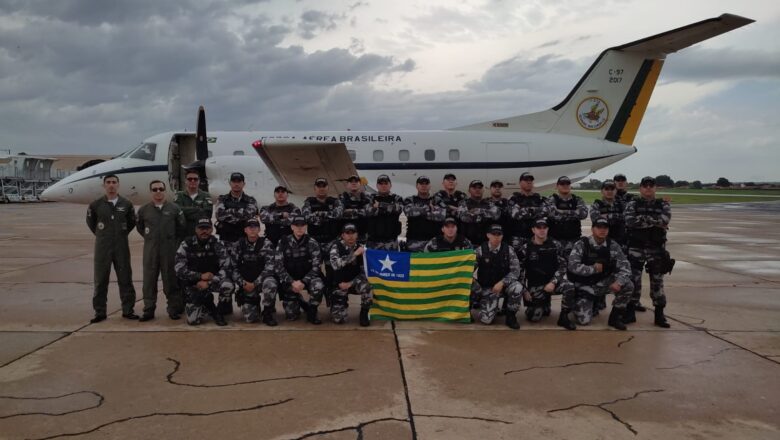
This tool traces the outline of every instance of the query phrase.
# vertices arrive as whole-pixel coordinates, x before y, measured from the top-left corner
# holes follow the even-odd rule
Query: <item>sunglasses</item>
[[[329,185],[325,183],[319,183],[314,186],[319,187],[321,187],[319,188],[326,187]]]
[[[195,177],[189,177],[185,179],[188,181],[199,181],[199,178]]]
[[[151,189],[152,192],[164,192],[165,190],[165,188],[157,187]]]
[[[536,180],[532,177],[525,177],[519,180],[523,181],[532,181]]]

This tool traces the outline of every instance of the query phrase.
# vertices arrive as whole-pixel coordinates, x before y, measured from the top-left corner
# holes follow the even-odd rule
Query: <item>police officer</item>
[[[625,206],[631,201],[638,199],[640,197],[637,195],[632,193],[628,193],[627,190],[628,184],[626,176],[620,173],[613,176],[613,181],[615,182],[616,190],[616,198],[622,201]]]
[[[506,296],[505,324],[512,329],[519,329],[519,324],[516,317],[521,301],[523,290],[521,280],[523,276],[522,268],[515,252],[508,244],[502,241],[503,233],[501,225],[493,224],[488,229],[486,235],[488,239],[475,249],[476,257],[477,278],[472,282],[471,293],[473,306],[479,304],[480,321],[487,326],[492,323],[499,309],[499,297]]]
[[[547,210],[549,225],[549,235],[556,240],[562,245],[564,254],[567,257],[573,245],[581,235],[581,220],[587,218],[588,214],[588,209],[581,197],[571,193],[571,180],[566,176],[561,176],[557,181],[556,186],[557,192],[546,200]]]
[[[624,199],[616,197],[616,186],[614,180],[606,180],[602,183],[601,190],[601,199],[596,199],[590,208],[591,223],[600,217],[606,218],[610,224],[608,237],[617,242],[621,247],[625,255],[628,255],[627,239],[627,235],[624,218],[625,203]],[[606,309],[606,304],[605,297],[598,297],[594,306],[594,316],[601,310]]]
[[[452,217],[446,217],[441,228],[441,234],[431,239],[424,248],[424,252],[441,252],[468,249],[473,249],[472,243],[466,238],[458,234],[458,228],[456,220]]]
[[[231,249],[232,273],[232,280],[239,289],[235,300],[241,307],[246,322],[253,323],[258,321],[262,306],[262,322],[269,326],[276,326],[275,313],[275,300],[278,284],[274,277],[275,269],[275,248],[269,238],[260,236],[260,222],[255,217],[246,221],[245,232],[245,237],[236,242]]]
[[[460,222],[460,227],[463,235],[476,245],[482,242],[490,225],[500,220],[501,212],[499,208],[488,200],[483,198],[483,183],[479,180],[472,180],[469,185],[469,197],[460,202],[458,211]]]
[[[186,221],[182,210],[175,204],[165,200],[166,185],[162,181],[154,180],[149,185],[151,193],[152,201],[141,207],[138,212],[137,230],[144,238],[143,267],[143,288],[144,310],[140,321],[147,321],[154,318],[157,299],[157,279],[162,274],[163,288],[167,301],[167,312],[170,318],[175,320],[179,319],[184,310],[184,304],[181,291],[178,286],[175,270],[175,255],[180,242],[186,237]]]
[[[664,309],[666,305],[666,298],[664,292],[664,274],[671,272],[674,262],[665,248],[667,230],[671,217],[671,208],[669,202],[655,197],[656,193],[655,179],[647,175],[640,181],[640,190],[641,198],[628,203],[625,212],[625,222],[629,232],[628,245],[628,257],[630,261],[634,288],[626,319],[628,323],[635,321],[635,310],[639,310],[638,306],[641,294],[641,286],[642,270],[646,268],[650,279],[650,294],[655,310],[654,325],[664,328],[670,327],[664,315]]]
[[[532,322],[539,322],[543,316],[549,316],[551,305],[551,295],[562,294],[561,309],[557,325],[570,330],[576,330],[576,325],[570,321],[569,314],[574,308],[575,303],[574,286],[565,276],[568,262],[564,254],[562,246],[548,235],[549,229],[547,219],[539,217],[532,227],[533,237],[524,243],[522,251],[523,261],[526,272],[526,278],[527,290],[524,294],[526,303],[526,319]]]
[[[441,228],[441,224],[445,217],[445,210],[439,206],[435,204],[430,192],[430,181],[428,177],[424,176],[419,176],[416,181],[417,194],[412,196],[407,197],[404,201],[404,213],[407,218],[406,243],[405,249],[409,252],[421,252],[429,241],[438,234]]]
[[[503,196],[502,191],[504,186],[502,181],[498,180],[493,180],[490,184],[490,196],[488,200],[498,208],[501,215],[498,223],[501,225],[504,232],[503,239],[506,242],[511,242],[512,238],[510,233],[511,229],[511,217],[509,207],[509,200]]]
[[[219,293],[219,303],[230,303],[234,286],[229,278],[230,268],[230,259],[227,248],[222,242],[212,235],[212,224],[210,218],[201,218],[196,224],[196,234],[183,241],[178,248],[175,259],[175,267],[176,273],[184,290],[186,304],[185,310],[188,325],[199,325],[206,313],[210,314],[218,326],[224,326],[228,324],[214,302],[213,293]]]
[[[619,330],[627,330],[623,318],[626,307],[630,300],[633,284],[631,280],[631,269],[629,263],[618,244],[608,237],[609,223],[606,218],[597,218],[592,225],[592,236],[582,238],[575,243],[568,260],[568,277],[575,285],[576,295],[575,316],[580,325],[590,324],[593,314],[594,297],[603,296],[614,292],[615,296],[607,324]]]
[[[243,191],[245,184],[244,174],[238,172],[233,172],[230,177],[230,183],[231,191],[227,194],[219,196],[216,209],[217,231],[221,240],[227,244],[231,244],[237,241],[244,236],[243,229],[247,220],[258,215],[258,207],[255,198],[248,195]]]
[[[265,226],[265,236],[271,243],[275,247],[282,236],[288,235],[292,232],[290,226],[293,213],[298,210],[293,203],[288,202],[288,191],[286,187],[279,185],[274,190],[274,202],[267,206],[263,207],[260,211],[259,215],[262,222]]]
[[[399,220],[400,215],[403,209],[403,199],[398,195],[391,193],[392,184],[388,175],[383,174],[378,176],[377,181],[377,193],[370,198],[371,202],[371,206],[368,213],[368,223],[367,228],[368,232],[367,245],[371,249],[399,250],[398,243],[398,237],[401,232],[401,224]]]
[[[347,318],[348,294],[361,295],[361,307],[359,320],[360,326],[370,326],[369,312],[372,302],[373,293],[363,269],[363,255],[366,249],[357,242],[357,228],[354,224],[346,223],[342,230],[341,238],[333,242],[329,250],[329,259],[334,272],[334,280],[337,287],[332,293],[331,315],[334,323],[339,324],[345,323]]]
[[[455,175],[451,173],[446,173],[443,178],[442,185],[443,189],[439,190],[434,196],[434,203],[445,211],[445,216],[450,217],[454,219],[458,218],[460,202],[466,199],[466,194],[461,191],[457,190],[457,180]]]
[[[200,177],[199,173],[195,170],[188,170],[185,175],[186,179],[186,183],[185,190],[177,192],[174,203],[180,207],[186,220],[185,237],[191,236],[195,234],[195,227],[199,218],[211,218],[213,213],[213,206],[210,194],[199,189]]]
[[[122,316],[127,319],[140,319],[134,312],[134,306],[136,295],[132,281],[132,272],[128,239],[128,235],[136,225],[136,216],[132,203],[127,199],[118,195],[119,180],[116,175],[110,174],[103,177],[103,187],[106,195],[99,198],[90,204],[87,211],[86,222],[89,228],[96,237],[94,251],[94,286],[93,301],[94,317],[90,322],[95,323],[105,320],[107,315],[107,294],[111,265],[114,264],[122,307]]]
[[[520,191],[513,194],[509,201],[509,205],[510,215],[513,221],[513,228],[511,235],[523,238],[528,239],[533,235],[531,228],[537,218],[547,216],[545,200],[542,196],[533,191],[534,187],[534,175],[529,172],[525,172],[520,175],[519,180]]]
[[[341,194],[340,200],[343,207],[342,220],[342,225],[349,222],[356,225],[358,229],[358,240],[364,244],[367,238],[368,226],[367,219],[371,205],[371,201],[363,191],[360,178],[356,175],[351,175],[347,180],[347,190]]]
[[[297,214],[292,220],[292,234],[280,239],[275,255],[276,261],[275,267],[279,283],[279,295],[283,303],[287,320],[296,320],[300,315],[301,308],[305,311],[309,322],[316,325],[322,324],[317,315],[317,310],[323,295],[324,284],[321,277],[320,266],[322,262],[322,255],[320,245],[307,234],[307,225],[305,217]],[[310,297],[308,302],[304,301],[302,294],[304,289],[308,291]]]
[[[338,237],[341,224],[341,219],[343,212],[343,206],[338,198],[328,196],[328,191],[329,187],[327,179],[321,177],[316,179],[314,183],[315,195],[307,198],[304,203],[301,212],[308,224],[308,234],[320,244],[324,252],[329,244]]]

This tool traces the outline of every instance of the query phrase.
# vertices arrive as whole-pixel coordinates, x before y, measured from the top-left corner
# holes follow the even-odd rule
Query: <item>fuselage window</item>
[[[424,151],[424,157],[426,161],[431,161],[435,160],[435,150],[429,149],[428,149]]]
[[[244,151],[240,150],[235,150],[233,153],[234,156],[242,156],[244,155]]]
[[[409,150],[401,149],[403,150],[399,150],[399,156],[398,156],[400,161],[408,161],[410,158],[410,154]]]
[[[449,160],[452,161],[458,161],[460,158],[459,150],[457,149],[450,149],[449,152]]]
[[[384,157],[384,153],[383,150],[374,150],[373,153],[373,160],[376,162],[383,161]]]
[[[356,151],[354,150],[348,150],[348,153],[351,160],[354,161],[356,160]]]
[[[156,144],[152,143],[144,143],[129,155],[130,158],[145,160],[153,161],[155,157]]]

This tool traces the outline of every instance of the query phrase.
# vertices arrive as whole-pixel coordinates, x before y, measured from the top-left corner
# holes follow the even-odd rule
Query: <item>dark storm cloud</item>
[[[683,81],[704,82],[712,80],[758,78],[780,78],[780,52],[765,52],[753,50],[740,50],[728,48],[716,49],[698,48],[694,47],[685,50],[684,56],[675,56],[669,66],[664,68],[664,74],[669,81]]]
[[[307,10],[301,14],[300,21],[298,25],[298,32],[301,37],[305,39],[312,39],[322,32],[334,30],[337,28],[339,22],[343,21],[347,18],[345,14],[330,13],[318,10]]]

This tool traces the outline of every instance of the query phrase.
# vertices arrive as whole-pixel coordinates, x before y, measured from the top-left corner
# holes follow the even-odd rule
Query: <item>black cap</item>
[[[360,177],[358,175],[354,174],[350,176],[346,179],[348,182],[355,181],[360,181]]]
[[[451,179],[456,180],[456,176],[452,173],[448,173],[444,175],[443,180],[446,180]]]
[[[504,185],[502,181],[500,180],[494,180],[490,183],[490,187],[499,187],[503,188]]]
[[[564,185],[571,184],[571,180],[566,176],[560,176],[557,180],[557,185]]]
[[[301,215],[297,215],[292,218],[291,224],[296,225],[306,225],[307,223],[306,218]]]
[[[323,185],[328,185],[328,183],[327,179],[322,177],[319,177],[315,179],[314,184],[315,186],[325,184]]]
[[[276,187],[275,186],[274,192],[281,192],[279,191],[289,192],[287,188],[285,186],[281,185],[280,185]]]
[[[524,172],[520,175],[519,179],[520,181],[525,180],[529,180],[533,181],[534,179],[534,177],[532,173],[530,172]]]
[[[389,183],[391,182],[390,177],[386,174],[382,174],[377,177],[377,183],[382,183],[384,182]]]
[[[449,224],[453,224],[457,225],[457,221],[452,217],[446,217],[443,223],[445,225]]]
[[[656,183],[656,179],[650,176],[646,176],[642,178],[640,182],[640,186],[645,186],[646,184],[650,184],[655,185]]]
[[[601,189],[604,189],[608,187],[612,187],[614,189],[616,186],[614,181],[612,180],[606,179],[608,180],[603,181],[601,187]]]
[[[621,173],[617,173],[613,178],[614,181],[626,181],[627,179],[625,175]]]
[[[538,218],[534,221],[533,226],[539,226],[541,225],[548,226],[548,223],[546,218],[545,217],[542,217]]]
[[[210,228],[212,227],[212,223],[210,218],[202,218],[197,220],[196,227],[201,228]]]
[[[480,187],[484,187],[484,186],[481,180],[477,179],[473,180],[472,180],[469,185],[469,188],[478,186]]]
[[[245,221],[245,227],[260,227],[260,221],[256,218],[251,218]]]
[[[593,227],[609,227],[609,222],[606,218],[602,217],[598,217],[593,221],[592,226]]]
[[[430,183],[430,179],[426,176],[422,175],[417,178],[416,183]]]
[[[353,232],[357,232],[357,228],[355,224],[351,223],[346,223],[342,228],[342,232],[346,232],[350,231]]]
[[[501,225],[499,224],[492,224],[489,228],[487,232],[487,233],[492,234],[503,235],[503,230]]]
[[[230,181],[244,181],[245,179],[243,174],[239,172],[233,172],[230,176]]]

